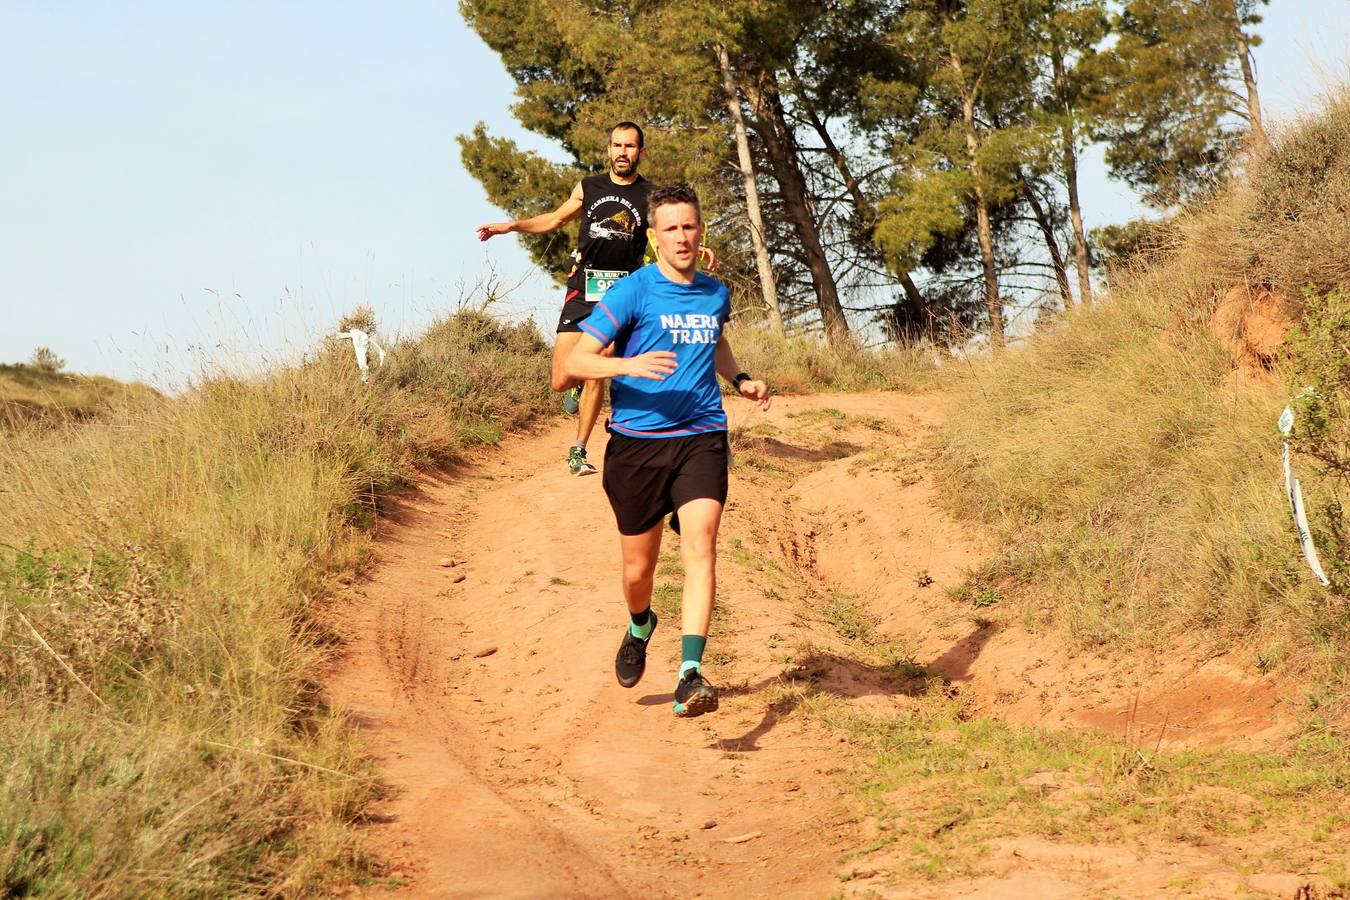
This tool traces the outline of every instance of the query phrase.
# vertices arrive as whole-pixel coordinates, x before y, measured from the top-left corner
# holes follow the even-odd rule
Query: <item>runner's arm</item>
[[[761,409],[768,410],[771,402],[769,391],[765,382],[753,379],[743,379],[737,386],[735,380],[741,369],[735,358],[734,353],[727,338],[723,335],[719,339],[715,352],[715,365],[717,373],[727,381],[735,385],[739,394],[744,397],[758,402]]]
[[[577,344],[564,362],[565,373],[570,377],[585,380],[607,379],[617,376],[626,376],[662,380],[677,368],[676,355],[673,351],[652,351],[629,358],[618,358],[601,355],[608,345],[604,345],[592,335],[583,333]]]
[[[495,235],[516,232],[531,234],[541,234],[556,231],[576,218],[581,211],[583,204],[582,184],[578,182],[568,199],[553,212],[541,214],[527,219],[481,225],[476,230],[479,241],[485,241]]]

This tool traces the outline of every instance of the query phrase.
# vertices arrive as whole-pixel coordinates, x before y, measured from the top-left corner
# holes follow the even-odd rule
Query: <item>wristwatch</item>
[[[738,389],[743,381],[751,380],[751,376],[747,373],[742,371],[735,376],[733,380],[733,386]]]

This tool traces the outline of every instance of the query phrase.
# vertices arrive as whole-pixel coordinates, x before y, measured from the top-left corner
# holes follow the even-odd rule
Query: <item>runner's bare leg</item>
[[[551,371],[551,388],[556,391],[565,391],[582,382],[565,375],[564,362],[580,340],[581,332],[558,332],[555,337],[555,343]]]
[[[685,574],[682,601],[683,634],[707,636],[714,603],[716,584],[716,541],[723,509],[722,503],[710,498],[700,498],[684,503],[677,511],[680,527],[681,553]]]
[[[624,596],[630,613],[638,613],[650,608],[653,590],[654,575],[659,555],[665,521],[659,521],[650,530],[638,535],[620,535],[623,564],[622,580]]]

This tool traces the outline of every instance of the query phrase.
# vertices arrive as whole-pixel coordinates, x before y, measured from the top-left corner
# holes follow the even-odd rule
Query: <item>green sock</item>
[[[631,634],[635,637],[642,640],[647,640],[650,636],[653,630],[655,623],[654,618],[651,614],[649,609],[645,614],[645,623],[641,625],[636,624],[634,621],[630,621],[629,629]],[[637,617],[630,613],[630,618],[635,618]]]
[[[700,635],[684,634],[681,639],[682,661],[679,674],[681,678],[691,669],[701,669],[701,661],[706,646],[707,638]]]

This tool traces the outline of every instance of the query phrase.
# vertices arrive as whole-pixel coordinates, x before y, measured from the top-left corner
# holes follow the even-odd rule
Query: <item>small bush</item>
[[[66,362],[47,346],[39,346],[34,351],[28,364],[39,371],[47,373],[56,373],[65,368]]]
[[[374,309],[369,305],[363,303],[354,308],[351,312],[343,316],[339,321],[337,332],[347,332],[354,328],[360,329],[368,334],[373,334],[376,330],[377,323]]]

